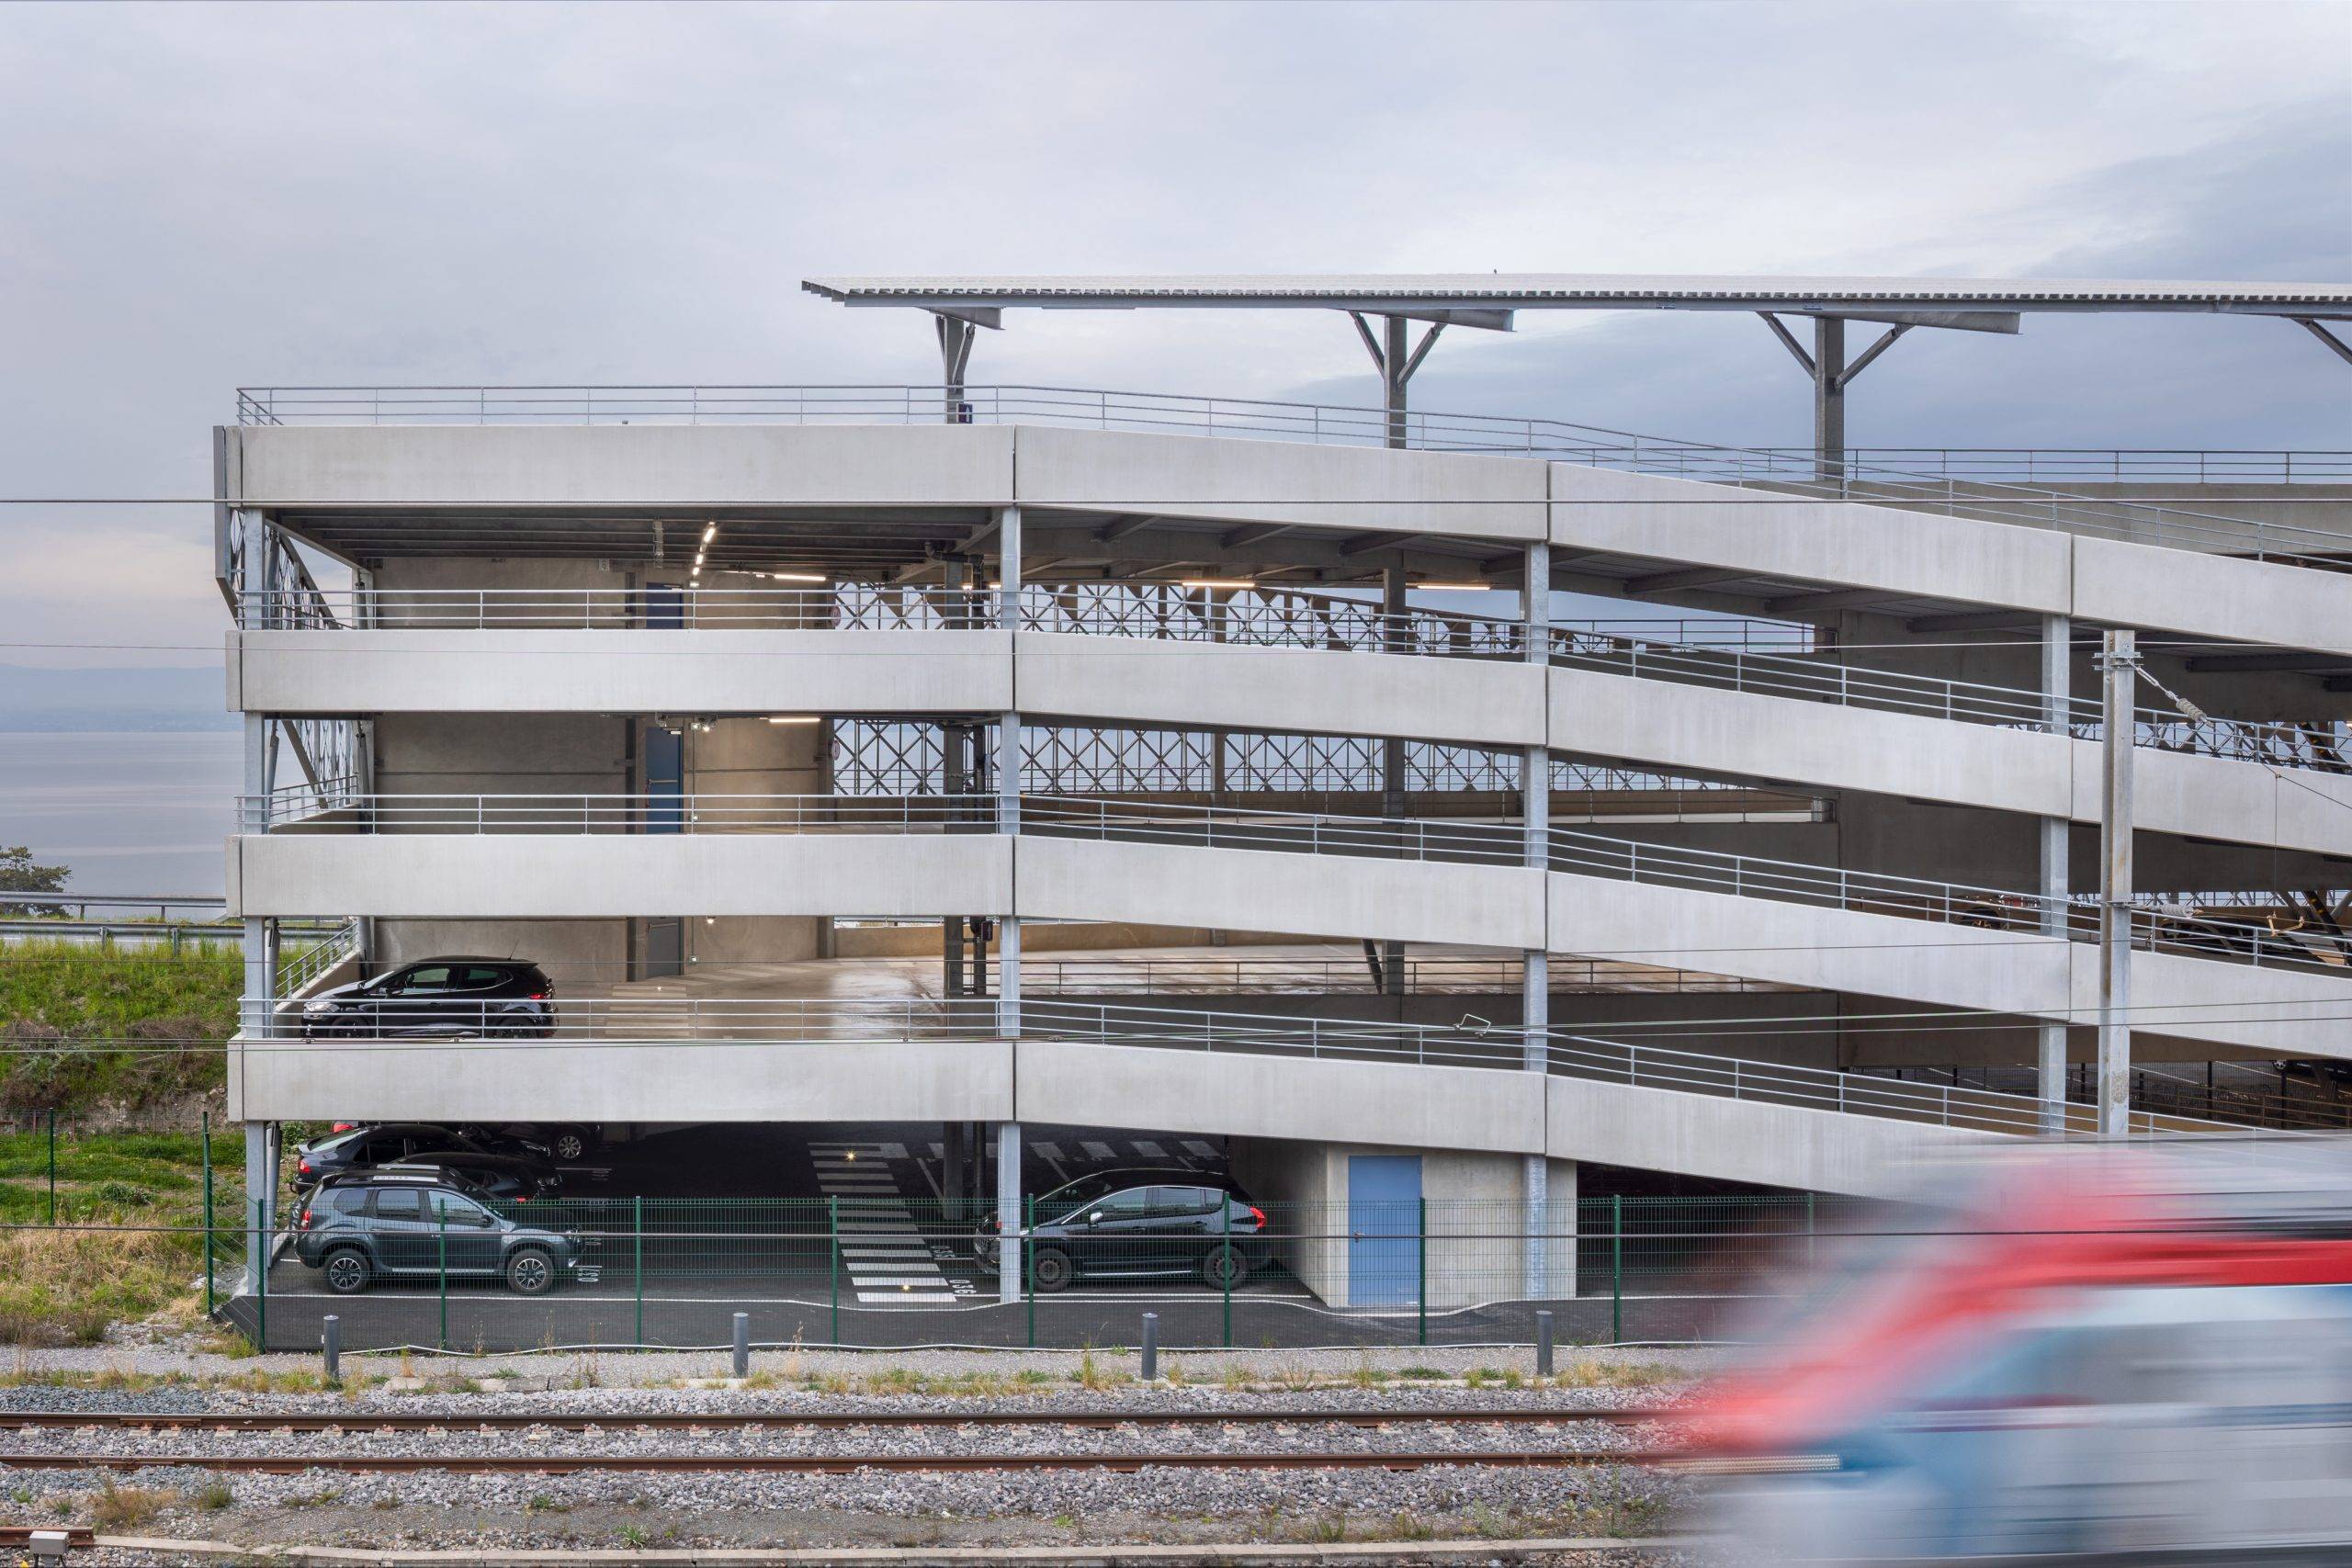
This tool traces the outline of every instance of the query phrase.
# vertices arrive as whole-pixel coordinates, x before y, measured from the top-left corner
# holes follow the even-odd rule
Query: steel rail
[[[851,1474],[863,1471],[913,1472],[1108,1471],[1124,1473],[1156,1468],[1272,1471],[1340,1469],[1417,1470],[1437,1467],[1511,1468],[1584,1468],[1605,1465],[1654,1466],[1685,1457],[1673,1450],[1522,1450],[1241,1453],[1201,1452],[877,1455],[681,1454],[481,1455],[273,1455],[0,1453],[0,1470],[132,1472],[180,1468],[265,1474],[431,1472],[551,1474],[640,1472],[714,1472]]]
[[[1253,1408],[1235,1410],[1064,1411],[1012,1409],[842,1412],[584,1413],[553,1410],[440,1415],[308,1413],[0,1412],[0,1431],[62,1429],[227,1432],[365,1432],[650,1429],[677,1431],[779,1428],[963,1428],[974,1427],[1068,1427],[1085,1429],[1211,1427],[1223,1426],[1332,1425],[1371,1429],[1409,1424],[1557,1426],[1582,1423],[1630,1424],[1687,1418],[1691,1412],[1669,1407],[1614,1406],[1577,1409],[1532,1405],[1374,1410],[1357,1408]]]

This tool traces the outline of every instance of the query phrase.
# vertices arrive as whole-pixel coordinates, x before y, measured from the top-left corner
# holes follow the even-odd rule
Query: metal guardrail
[[[1060,957],[1030,954],[1021,961],[1023,996],[1074,994],[1298,993],[1377,992],[1371,967],[1364,960],[1228,957]],[[1775,982],[1556,953],[1550,957],[1548,976],[1552,991],[1662,994],[1776,994],[1804,989]],[[1398,965],[1406,994],[1516,993],[1524,983],[1524,964],[1519,958],[1459,955],[1408,957]]]
[[[356,1034],[371,1022],[389,1034],[438,1034],[457,1038],[522,1037],[645,1044],[721,1040],[791,1046],[878,1039],[935,1040],[999,1038],[1000,1003],[994,998],[828,1000],[655,997],[556,1002],[551,1021],[522,1017],[485,1003],[478,1020],[453,1020],[449,1002],[435,1003],[430,1019],[403,1017],[396,1005],[349,1016],[334,1029]],[[1023,1038],[1218,1053],[1486,1070],[1529,1070],[1529,1043],[1515,1026],[1476,1024],[1455,1028],[1025,998],[1019,1006]],[[1545,1032],[1533,1058],[1547,1074],[1815,1110],[2020,1134],[2041,1131],[2044,1107],[2035,1099],[1617,1042],[1566,1030]],[[2189,1120],[2133,1112],[2131,1130],[2142,1134],[2197,1128]],[[2069,1106],[2064,1121],[2067,1132],[2095,1133],[2095,1111]]]
[[[2352,450],[1851,447],[1845,454],[1848,464],[1858,470],[1883,467],[1961,480],[2033,484],[2116,483],[2280,484],[2352,482]],[[1751,449],[1809,475],[1818,459],[1812,447],[1760,447]]]
[[[854,832],[881,834],[1014,831],[1031,837],[1347,856],[1510,868],[1527,864],[1526,831],[1517,823],[1442,818],[1366,817],[1032,795],[1019,796],[1015,823],[1002,820],[995,796],[593,795],[384,795],[355,797],[318,815],[303,815],[300,786],[268,798],[266,820],[284,829],[341,833],[407,829],[422,833]],[[1553,871],[2078,941],[2096,940],[2099,915],[2094,904],[2010,890],[1652,843],[1555,827],[1548,833],[1545,860]],[[2205,914],[2167,900],[2132,909],[2131,941],[2141,949],[2277,967],[2314,967],[2352,976],[2352,948],[2330,931],[2281,930],[2273,924]],[[264,820],[264,802],[248,796],[239,803],[253,821]]]
[[[156,920],[168,920],[175,910],[215,912],[225,911],[226,898],[218,895],[187,896],[146,894],[122,894],[47,893],[10,891],[0,895],[0,906],[54,909],[62,916],[70,909],[74,919],[88,920],[90,909],[153,909]]]
[[[283,956],[277,969],[273,991],[280,998],[295,997],[360,950],[360,929],[358,920],[351,919],[314,942],[303,944]]]
[[[1600,672],[1965,722],[2045,729],[2046,701],[2034,690],[1870,668],[1810,653],[1812,627],[1747,618],[1585,620],[1550,627],[1551,662]],[[1266,590],[1242,594],[1141,592],[1120,584],[1026,588],[1020,607],[1025,631],[1509,661],[1523,657],[1526,628],[1517,621],[1421,608],[1392,615],[1368,601]],[[980,591],[839,585],[820,589],[683,589],[664,613],[680,629],[980,630],[995,624],[994,596]],[[643,593],[621,589],[533,590],[367,589],[309,596],[328,604],[341,629],[649,629]],[[2352,773],[2352,761],[2334,727],[2212,717],[2191,720],[2173,709],[2138,708],[2134,743],[2156,749],[2318,771]],[[2100,705],[2079,697],[2064,705],[2069,734],[2098,739]],[[275,602],[256,595],[257,619],[277,626]]]
[[[938,386],[839,384],[790,387],[277,387],[237,389],[240,424],[934,424],[953,407],[958,423],[1028,423],[1374,446],[1385,446],[1395,417],[1386,409],[1028,385]],[[1413,411],[1403,419],[1407,446],[1428,450],[1535,457],[1625,471],[1769,489],[1775,493],[1937,512],[2299,564],[2336,565],[2352,548],[2352,537],[2133,501],[2085,497],[2042,487],[1873,462],[1855,462],[1845,475],[1824,480],[1777,448],[1743,448],[1649,435],[1555,420]]]

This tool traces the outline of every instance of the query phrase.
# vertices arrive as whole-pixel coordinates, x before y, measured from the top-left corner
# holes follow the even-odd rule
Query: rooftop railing
[[[387,795],[350,797],[309,816],[300,788],[241,801],[250,830],[471,834],[994,833],[1006,827],[994,796],[976,795],[897,797],[726,795]],[[1555,827],[1548,831],[1546,863],[1552,871],[2005,931],[2095,941],[2099,919],[2095,904],[1998,888],[1667,845]],[[1028,837],[1355,857],[1509,868],[1527,864],[1526,834],[1517,823],[1436,818],[1387,818],[1027,795],[1019,796],[1016,832]],[[2141,949],[2274,967],[2316,968],[2352,976],[2352,949],[2333,931],[2200,911],[2176,899],[2151,899],[2132,911],[2131,941]]]
[[[954,412],[954,423],[1026,423],[1373,446],[1385,446],[1394,416],[1386,409],[1023,385],[965,386],[845,385],[798,386],[244,388],[236,394],[241,424],[577,425],[582,424],[932,424]],[[2236,518],[2139,501],[2075,495],[2042,486],[1873,461],[1854,461],[1842,475],[1825,479],[1781,449],[1736,447],[1655,436],[1555,420],[1415,411],[1404,418],[1406,446],[1425,450],[1530,457],[1638,473],[1770,489],[1777,493],[1930,511],[2297,564],[2336,566],[2352,549],[2352,536]]]
[[[485,1002],[474,1017],[446,998],[403,1007],[398,998],[333,1015],[277,1016],[275,1036],[404,1042],[413,1049],[437,1039],[623,1044],[729,1041],[804,1045],[870,1040],[981,1040],[998,1037],[1001,1006],[996,998],[825,1000],[650,996],[555,1000],[551,1015],[522,1014]],[[1024,998],[1019,1009],[1022,1037],[1161,1049],[1479,1070],[1528,1070],[1528,1043],[1516,1027],[1472,1021],[1448,1027]],[[2041,1133],[2045,1109],[2037,1099],[1622,1042],[1568,1031],[1552,1031],[1537,1046],[1537,1058],[1549,1075],[1812,1110],[2022,1135]],[[2245,1134],[2248,1129],[2134,1111],[2130,1122],[2134,1135],[2203,1130]],[[2095,1134],[2096,1111],[2070,1105],[2061,1114],[2066,1134]]]

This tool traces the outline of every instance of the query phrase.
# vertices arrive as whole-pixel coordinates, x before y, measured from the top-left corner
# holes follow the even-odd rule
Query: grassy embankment
[[[133,1118],[146,1111],[216,1090],[221,1083],[221,1045],[234,1030],[242,974],[238,953],[225,943],[189,943],[175,954],[164,948],[36,940],[0,947],[0,1048],[6,1052],[0,1072],[0,1109],[16,1114],[53,1110],[63,1119],[79,1119],[102,1110]]]
[[[221,1082],[221,1045],[234,1028],[242,970],[234,950],[215,943],[191,944],[175,955],[162,948],[115,948],[59,941],[13,943],[0,953],[0,1106],[21,1124],[49,1111],[58,1113],[57,1228],[50,1228],[48,1142],[45,1132],[0,1134],[0,1342],[43,1344],[95,1341],[111,1321],[143,1318],[171,1305],[191,1314],[202,1299],[188,1285],[198,1276],[201,1245],[201,1165],[196,1132],[90,1133],[77,1125],[96,1114],[138,1120],[162,1115],[195,1117],[189,1101],[215,1095]],[[241,1198],[223,1184],[215,1214],[233,1217]]]

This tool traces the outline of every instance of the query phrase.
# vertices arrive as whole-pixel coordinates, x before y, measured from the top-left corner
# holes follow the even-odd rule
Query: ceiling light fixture
[[[1415,591],[1440,592],[1481,592],[1491,591],[1493,585],[1485,581],[1425,581],[1410,585]]]
[[[827,583],[830,580],[826,575],[797,572],[775,572],[768,574],[772,580],[779,581],[820,584]]]
[[[766,718],[766,722],[771,725],[813,725],[820,722],[819,716],[812,715],[797,715],[795,716],[771,716]]]
[[[1193,578],[1180,580],[1180,586],[1189,589],[1250,589],[1258,586],[1257,581],[1251,579],[1224,578]]]

